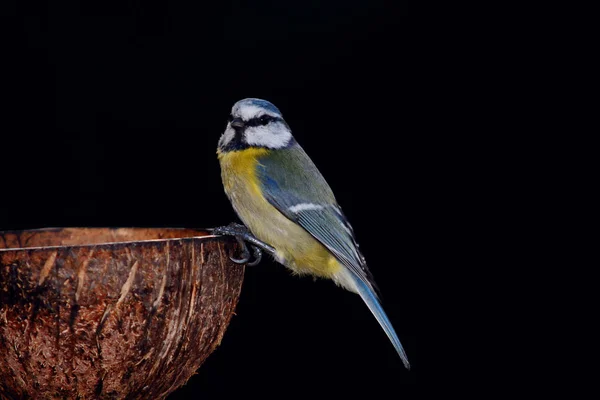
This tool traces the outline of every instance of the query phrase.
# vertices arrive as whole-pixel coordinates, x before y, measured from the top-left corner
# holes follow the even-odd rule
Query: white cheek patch
[[[289,143],[292,137],[292,135],[288,128],[283,123],[273,122],[265,126],[247,127],[245,131],[245,141],[249,146],[264,147],[275,149],[286,147]]]
[[[219,147],[223,148],[224,147],[232,141],[235,135],[235,131],[228,124],[228,126],[225,131],[221,136],[218,143]]]

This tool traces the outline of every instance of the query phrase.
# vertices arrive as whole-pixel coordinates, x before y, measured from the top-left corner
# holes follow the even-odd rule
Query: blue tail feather
[[[410,370],[410,364],[402,345],[397,335],[374,292],[366,283],[357,277],[354,277],[354,279],[358,293],[376,318],[397,351],[405,367]]]

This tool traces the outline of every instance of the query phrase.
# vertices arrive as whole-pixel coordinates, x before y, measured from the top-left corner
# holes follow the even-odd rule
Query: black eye
[[[273,118],[268,115],[264,115],[259,118],[259,120],[261,125],[265,125],[269,123],[272,119]]]

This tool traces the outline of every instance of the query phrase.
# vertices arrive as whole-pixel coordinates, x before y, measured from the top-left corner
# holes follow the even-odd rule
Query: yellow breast
[[[341,265],[325,247],[301,227],[287,218],[274,207],[264,198],[256,171],[261,157],[268,156],[270,150],[262,148],[250,148],[240,151],[224,152],[218,152],[224,189],[239,217],[257,238],[271,245],[277,249],[277,260],[297,273],[302,274],[310,274],[330,278],[341,269]]]

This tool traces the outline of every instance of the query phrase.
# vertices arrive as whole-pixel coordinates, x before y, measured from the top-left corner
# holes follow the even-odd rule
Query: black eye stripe
[[[278,117],[274,117],[269,115],[263,115],[260,117],[253,118],[246,123],[246,126],[263,126],[269,124],[270,122],[281,121],[282,121],[282,119]]]
[[[259,118],[259,122],[263,125],[265,125],[270,122],[273,118],[267,115],[264,115]]]

